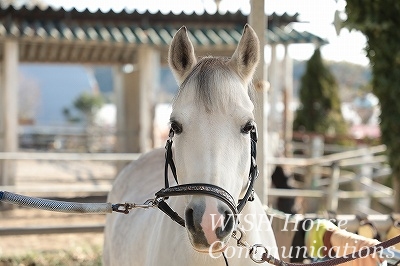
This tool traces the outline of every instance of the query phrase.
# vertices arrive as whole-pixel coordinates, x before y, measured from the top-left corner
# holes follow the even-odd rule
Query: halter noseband
[[[158,202],[157,204],[158,208],[168,215],[173,220],[185,228],[185,221],[175,212],[171,208],[164,200],[171,196],[192,195],[208,195],[223,201],[231,210],[235,217],[241,212],[247,202],[254,200],[254,183],[259,173],[256,162],[256,146],[258,137],[256,127],[255,127],[250,131],[251,147],[251,159],[249,175],[249,182],[246,193],[242,199],[240,199],[237,206],[233,197],[224,189],[215,185],[203,183],[192,183],[173,186],[169,187],[168,168],[169,166],[176,182],[178,185],[178,181],[175,164],[173,160],[172,147],[174,132],[171,128],[169,134],[169,138],[166,143],[165,150],[166,148],[165,157],[165,170],[164,174],[165,182],[165,188],[162,189],[155,194]]]

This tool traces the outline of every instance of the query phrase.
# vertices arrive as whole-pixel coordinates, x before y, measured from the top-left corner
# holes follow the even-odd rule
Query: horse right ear
[[[246,24],[241,38],[237,47],[229,63],[246,83],[249,83],[252,78],[256,68],[260,59],[260,49],[259,40],[256,33],[248,24]]]
[[[171,44],[169,49],[168,58],[169,65],[179,85],[183,82],[189,73],[192,68],[194,67],[197,62],[193,46],[189,38],[186,27],[182,26],[177,32],[174,36]]]

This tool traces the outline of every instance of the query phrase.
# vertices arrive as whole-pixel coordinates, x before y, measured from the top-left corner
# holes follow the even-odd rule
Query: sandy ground
[[[35,234],[11,236],[0,235],[0,257],[16,256],[41,251],[58,251],[62,250],[69,251],[85,250],[102,247],[103,237],[103,233],[77,233],[69,234],[62,233],[60,234]],[[104,224],[105,219],[105,215],[76,215],[36,210],[18,208],[10,211],[2,211],[0,214],[0,229],[13,228],[27,228],[47,226],[54,226],[89,225]]]
[[[103,234],[97,233],[85,233],[83,234],[74,234],[42,235],[7,236],[2,236],[1,239],[2,244],[0,246],[0,257],[22,256],[36,252],[58,252],[62,250],[75,253],[80,252],[89,252],[94,249],[102,247],[103,241]]]
[[[50,191],[52,187],[69,186],[83,186],[88,187],[101,185],[110,186],[116,174],[115,166],[109,163],[91,162],[18,161],[17,166],[17,185],[25,187],[37,187],[41,189],[48,187],[49,191],[32,193],[32,192],[22,193],[31,196],[37,196],[47,198],[51,197],[59,200],[91,202],[105,202],[106,198],[106,192],[98,193],[83,192],[73,193],[70,188],[67,192],[59,191],[56,193]],[[32,252],[70,250],[83,252],[94,247],[102,248],[103,237],[103,233],[81,233],[67,234],[64,233],[60,234],[29,235],[9,236],[0,235],[0,257],[20,255],[28,254]],[[85,225],[104,224],[105,219],[105,215],[81,214],[68,214],[14,207],[12,210],[4,210],[0,211],[0,229],[15,228],[23,228],[47,226],[78,225]],[[77,199],[76,200],[75,196],[83,197]],[[96,194],[95,197],[89,194]]]

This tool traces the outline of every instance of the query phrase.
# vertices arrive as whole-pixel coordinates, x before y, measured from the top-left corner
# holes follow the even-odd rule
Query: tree
[[[103,98],[99,95],[93,95],[89,93],[85,92],[83,92],[79,97],[75,99],[74,103],[74,107],[82,113],[86,118],[88,123],[91,123],[94,115],[101,107],[103,104]]]
[[[83,116],[86,121],[86,139],[85,144],[87,152],[91,152],[94,150],[95,142],[96,129],[94,119],[95,121],[95,116],[97,112],[102,106],[104,103],[102,96],[98,94],[92,94],[84,92],[74,100],[73,104],[76,109],[81,112]],[[68,108],[64,108],[63,112],[66,118],[70,121],[79,121],[79,118],[72,117],[70,112]]]
[[[382,141],[387,147],[387,152],[392,172],[392,182],[395,193],[394,206],[394,212],[400,212],[400,143],[398,136],[400,129],[399,119],[400,115],[400,40],[400,1],[396,0],[376,0],[372,1],[352,0],[347,0],[346,12],[348,17],[345,23],[346,28],[360,30],[367,38],[367,45],[366,50],[372,70],[372,87],[373,92],[379,99],[381,108],[380,123]]]
[[[341,112],[340,101],[338,94],[338,86],[334,77],[327,67],[323,63],[321,56],[320,50],[316,49],[313,55],[307,63],[305,73],[301,79],[301,84],[299,92],[300,102],[300,106],[296,113],[296,115],[293,126],[294,130],[319,133],[324,134],[342,134],[346,133],[346,125]]]

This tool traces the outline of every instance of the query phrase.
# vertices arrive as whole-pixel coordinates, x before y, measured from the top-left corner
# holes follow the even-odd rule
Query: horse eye
[[[173,133],[180,134],[182,131],[182,125],[175,121],[172,121],[170,127],[171,125],[171,129],[175,132]]]
[[[247,134],[255,128],[254,123],[253,121],[248,121],[241,129],[241,133]]]

